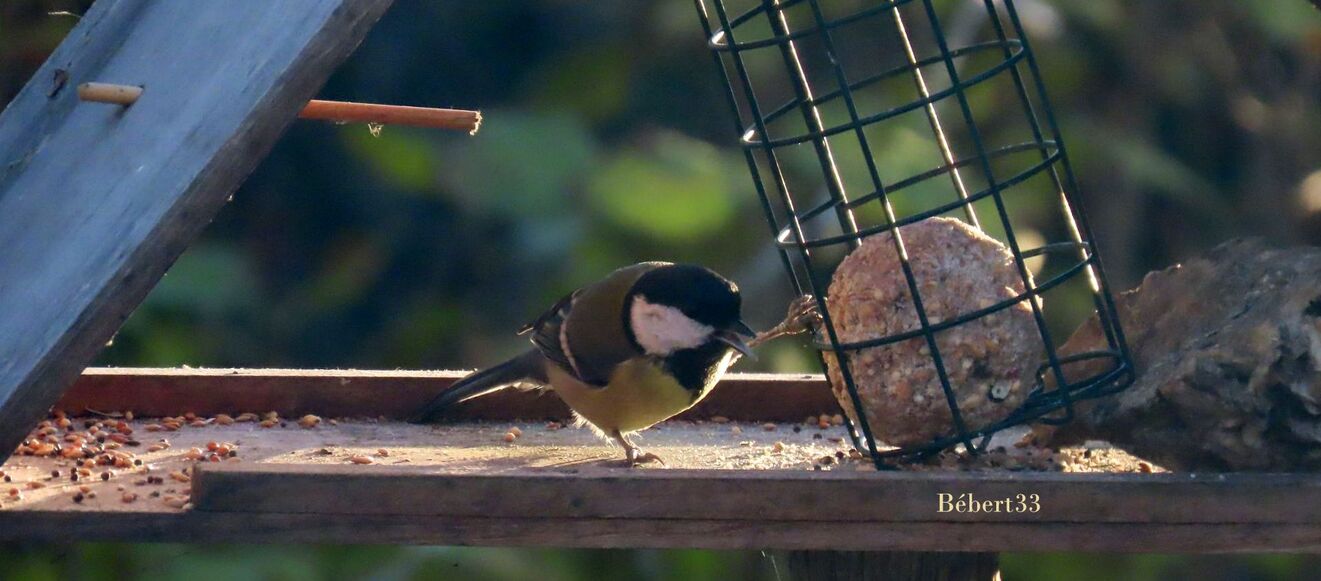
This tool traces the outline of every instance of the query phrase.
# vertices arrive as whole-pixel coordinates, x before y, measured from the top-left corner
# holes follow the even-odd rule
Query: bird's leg
[[[631,442],[618,430],[613,430],[610,435],[616,441],[623,447],[626,453],[626,459],[629,466],[636,467],[642,464],[650,462],[654,462],[664,465],[663,459],[651,453],[644,453],[635,445]]]
[[[821,317],[817,303],[813,296],[804,294],[791,302],[785,319],[771,329],[758,334],[752,339],[747,342],[750,347],[756,347],[771,340],[784,336],[800,334],[811,331],[815,325],[820,322]]]

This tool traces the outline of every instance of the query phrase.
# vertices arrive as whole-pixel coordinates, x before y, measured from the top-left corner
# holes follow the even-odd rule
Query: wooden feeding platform
[[[1062,467],[1075,472],[1013,470],[984,463],[880,473],[850,455],[843,427],[804,424],[805,416],[836,413],[835,404],[821,376],[734,375],[690,413],[643,433],[642,444],[668,461],[666,467],[622,467],[621,453],[587,430],[555,424],[566,412],[553,395],[513,392],[476,400],[456,410],[451,422],[421,427],[399,420],[462,374],[454,372],[88,369],[57,406],[73,419],[73,430],[131,409],[131,447],[120,447],[143,464],[119,469],[93,466],[90,476],[71,482],[72,460],[16,455],[2,468],[22,497],[0,500],[0,538],[55,541],[73,538],[123,541],[393,543],[578,547],[666,547],[915,551],[1110,551],[1211,552],[1312,551],[1321,548],[1321,479],[1314,476],[1140,473],[1141,464],[1117,451],[1098,447],[1064,451]],[[977,512],[942,512],[941,494],[1004,501]],[[235,459],[193,460],[212,442],[236,448]],[[158,417],[197,416],[168,431]],[[1007,446],[1003,458],[1037,453]],[[299,423],[306,413],[319,416],[313,428]],[[258,420],[227,422],[251,411]],[[505,435],[516,427],[522,432],[511,443]],[[259,423],[273,411],[281,421]]]
[[[663,469],[622,467],[622,454],[585,429],[558,426],[568,413],[554,397],[510,391],[458,406],[449,424],[422,427],[401,421],[459,376],[458,372],[84,369],[296,117],[470,127],[476,113],[313,101],[319,88],[389,6],[390,0],[310,0],[295,7],[248,3],[174,3],[145,0],[98,0],[0,118],[0,401],[0,541],[324,542],[577,547],[654,547],[958,552],[1041,551],[1260,552],[1321,550],[1321,477],[1297,474],[1169,474],[1105,447],[1066,450],[1059,455],[1011,445],[971,461],[940,461],[905,471],[878,472],[851,451],[833,397],[820,376],[733,375],[691,412],[644,433],[639,443],[669,462]],[[38,426],[51,406],[69,414]]]

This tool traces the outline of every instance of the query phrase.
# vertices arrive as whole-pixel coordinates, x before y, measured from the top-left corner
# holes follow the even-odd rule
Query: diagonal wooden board
[[[390,5],[392,0],[301,0],[294,2],[155,2],[148,0],[98,0],[0,117],[0,461],[12,452],[32,426],[61,395],[262,158],[302,108]],[[129,108],[78,101],[74,86],[88,80],[145,86],[141,99]]]

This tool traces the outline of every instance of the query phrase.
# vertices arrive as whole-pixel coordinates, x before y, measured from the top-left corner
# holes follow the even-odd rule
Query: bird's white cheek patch
[[[675,351],[697,347],[706,342],[714,331],[712,327],[697,322],[673,307],[648,302],[645,297],[640,295],[635,297],[630,308],[630,324],[637,342],[648,354],[659,355],[667,355]]]

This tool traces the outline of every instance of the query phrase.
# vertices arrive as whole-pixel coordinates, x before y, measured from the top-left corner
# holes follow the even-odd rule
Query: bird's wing
[[[530,340],[542,355],[565,371],[577,377],[578,373],[575,368],[571,353],[562,339],[563,335],[562,330],[575,298],[584,290],[578,289],[562,298],[532,322],[527,324],[518,331],[519,336],[531,333]]]
[[[648,262],[618,269],[602,280],[580,289],[563,298],[536,320],[523,328],[519,334],[531,333],[531,341],[546,358],[583,383],[604,388],[618,364],[642,354],[626,327],[624,315],[625,303],[635,282],[646,272],[668,263]]]

